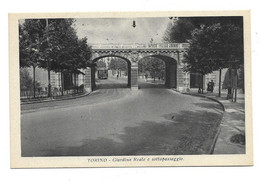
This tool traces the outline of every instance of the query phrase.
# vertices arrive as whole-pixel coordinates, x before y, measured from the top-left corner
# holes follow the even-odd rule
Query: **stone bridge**
[[[189,75],[182,71],[183,65],[183,56],[185,52],[189,45],[188,43],[171,43],[149,44],[140,44],[134,43],[136,44],[92,44],[92,63],[96,63],[99,59],[107,57],[117,57],[122,59],[126,61],[128,65],[128,85],[131,89],[136,90],[138,89],[138,61],[140,61],[146,57],[155,57],[164,61],[166,69],[165,84],[166,88],[175,88],[180,91],[189,87]],[[93,67],[86,68],[85,77],[85,85],[88,91],[91,91],[95,85],[95,73]]]

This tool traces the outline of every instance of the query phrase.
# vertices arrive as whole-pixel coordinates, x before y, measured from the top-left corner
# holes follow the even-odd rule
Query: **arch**
[[[165,87],[170,88],[177,88],[177,60],[169,56],[160,54],[152,54],[145,56],[140,59],[139,61],[147,57],[154,57],[159,59],[165,62]]]
[[[103,58],[110,57],[116,57],[121,59],[127,62],[127,70],[128,74],[127,87],[131,87],[131,61],[128,59],[122,56],[112,54],[108,54],[106,55],[102,55],[97,57],[92,60],[92,63],[95,63],[99,60]],[[96,88],[94,87],[96,87],[95,78],[95,74],[94,67],[93,67],[91,72],[92,72],[91,78],[92,80],[92,87]]]

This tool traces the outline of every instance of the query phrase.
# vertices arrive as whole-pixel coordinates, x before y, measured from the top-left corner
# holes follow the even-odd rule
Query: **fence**
[[[31,89],[24,89],[20,90],[20,98],[21,100],[34,99],[38,99],[47,98],[48,96],[48,92],[47,88],[37,88],[35,92],[35,97],[34,95],[34,91]],[[83,84],[79,86],[76,86],[68,88],[62,92],[62,90],[61,88],[53,87],[51,93],[51,97],[56,98],[63,96],[76,94],[80,93],[84,93],[84,86]]]

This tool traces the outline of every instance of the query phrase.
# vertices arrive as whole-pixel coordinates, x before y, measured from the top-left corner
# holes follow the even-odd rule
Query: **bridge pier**
[[[177,88],[177,74],[176,70],[177,68],[177,64],[172,62],[166,62],[166,67],[165,65],[166,70],[165,81],[165,86],[168,88]]]
[[[136,62],[132,62],[131,67],[131,90],[138,90],[138,63]]]
[[[186,79],[189,77],[186,77],[186,73],[182,70],[182,67],[178,67],[177,70],[177,90],[181,92],[186,92],[189,87],[185,87],[187,86],[186,83]]]
[[[91,77],[92,72],[90,67],[87,67],[85,70],[85,77],[84,84],[84,88],[86,92],[91,92],[92,90],[92,75]]]

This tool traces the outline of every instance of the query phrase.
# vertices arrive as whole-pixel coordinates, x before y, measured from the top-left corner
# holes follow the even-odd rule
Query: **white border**
[[[110,0],[101,2],[96,0],[90,3],[83,0],[78,1],[74,0],[75,6],[71,6],[71,2],[66,3],[61,6],[61,1],[45,0],[41,6],[33,0],[27,1],[10,0],[1,3],[1,27],[0,31],[1,43],[1,52],[2,68],[0,72],[3,78],[2,85],[6,89],[0,89],[0,95],[8,95],[1,97],[1,108],[2,118],[0,122],[0,126],[1,150],[1,157],[0,168],[2,173],[1,178],[8,180],[21,180],[34,181],[36,177],[38,181],[55,180],[85,180],[89,179],[102,180],[134,180],[152,180],[167,179],[198,180],[211,180],[213,181],[222,179],[227,180],[231,180],[243,181],[247,179],[256,180],[259,178],[260,162],[259,154],[254,155],[255,167],[234,167],[230,168],[222,167],[209,167],[195,168],[191,167],[181,168],[141,168],[105,169],[101,168],[97,169],[40,169],[27,170],[29,169],[16,170],[10,169],[9,114],[9,90],[5,87],[9,87],[9,82],[8,35],[8,13],[13,12],[49,12],[88,11],[134,11],[138,10],[147,11],[158,10],[162,11],[171,10],[210,10],[214,9],[223,10],[228,9],[232,10],[251,9],[252,25],[252,79],[253,83],[258,81],[258,67],[260,67],[259,54],[260,41],[259,37],[260,33],[260,26],[259,22],[260,14],[258,1],[246,1],[239,0],[235,1],[220,0],[216,1],[190,0],[176,2],[171,0],[163,1],[162,5],[158,5],[158,1],[142,0],[133,0],[129,3],[123,4],[126,2],[116,4]],[[254,140],[260,140],[260,134],[259,130],[260,126],[259,119],[259,111],[253,111],[254,123]],[[259,84],[253,84],[253,109],[259,106],[260,95],[257,90],[260,90]],[[260,154],[260,142],[254,141],[254,152]],[[78,5],[83,3],[83,6]],[[140,4],[140,7],[135,4]]]

